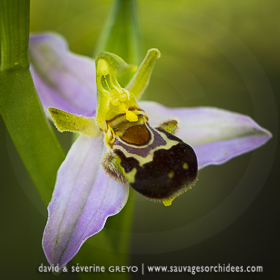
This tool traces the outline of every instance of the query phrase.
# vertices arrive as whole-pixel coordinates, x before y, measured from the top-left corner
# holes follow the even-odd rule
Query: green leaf
[[[0,21],[1,31],[0,35],[1,49],[1,60],[0,83],[1,90],[0,99],[0,112],[13,141],[42,199],[46,205],[50,201],[55,182],[57,170],[65,156],[63,151],[52,130],[42,110],[40,102],[37,95],[29,69],[28,49],[29,31],[29,0],[0,0],[0,4],[1,16]]]

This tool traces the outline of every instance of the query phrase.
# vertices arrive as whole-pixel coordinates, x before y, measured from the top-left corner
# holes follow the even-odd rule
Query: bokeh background
[[[274,137],[264,146],[257,150],[234,159],[221,166],[211,166],[200,171],[198,183],[194,189],[176,199],[171,208],[151,202],[136,194],[134,198],[136,204],[131,237],[130,264],[135,265],[214,265],[218,264],[245,265],[263,265],[264,274],[197,274],[194,279],[278,279],[279,247],[279,178],[278,116],[280,83],[279,78],[280,53],[279,49],[280,15],[280,2],[276,0],[243,1],[239,0],[180,0],[168,1],[138,0],[138,22],[143,41],[141,47],[144,55],[149,48],[156,47],[161,51],[162,55],[155,68],[150,85],[143,98],[160,102],[171,107],[213,106],[248,115],[272,133]],[[1,173],[0,200],[1,217],[0,274],[2,279],[52,279],[57,276],[50,274],[38,274],[37,269],[41,263],[48,265],[40,244],[47,216],[47,212],[25,170],[1,119],[0,124]],[[107,0],[31,0],[31,32],[54,31],[66,36],[71,51],[91,57],[112,2]],[[145,279],[186,279],[190,274],[159,274],[145,274]],[[66,151],[70,145],[70,134],[59,135]],[[75,274],[60,275],[58,279],[78,279]],[[143,279],[139,272],[131,275],[132,279]]]

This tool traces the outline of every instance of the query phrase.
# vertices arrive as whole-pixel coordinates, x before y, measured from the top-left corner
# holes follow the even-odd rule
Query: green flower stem
[[[0,0],[0,25],[1,31],[0,35],[1,55],[0,85],[1,89],[0,100],[0,112],[13,141],[43,201],[47,205],[50,201],[55,182],[57,170],[65,156],[63,151],[43,113],[40,102],[37,95],[29,69],[28,49],[29,31],[29,0]]]
[[[29,22],[29,12],[30,4],[28,0],[0,0],[0,9],[1,37],[1,70],[12,68],[19,67],[28,67],[29,63],[28,54]]]

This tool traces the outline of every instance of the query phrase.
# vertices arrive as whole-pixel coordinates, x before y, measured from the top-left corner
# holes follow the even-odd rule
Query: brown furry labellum
[[[193,186],[197,177],[197,159],[194,150],[190,146],[174,135],[178,124],[176,120],[170,120],[165,122],[157,128],[152,128],[148,123],[147,116],[140,114],[137,122],[133,123],[126,121],[125,117],[121,116],[108,123],[114,133],[114,140],[110,150],[103,155],[102,165],[107,173],[116,180],[122,182],[126,182],[134,189],[146,197],[155,200],[167,200],[172,199]]]

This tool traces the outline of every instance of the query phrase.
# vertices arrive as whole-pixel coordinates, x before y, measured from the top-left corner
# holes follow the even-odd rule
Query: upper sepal
[[[31,64],[30,68],[35,86],[46,113],[49,116],[47,108],[52,107],[74,114],[86,116],[95,116],[96,100],[95,65],[94,61],[90,58],[75,54],[69,51],[67,44],[63,37],[54,33],[48,33],[44,34],[30,36],[29,47],[29,52]]]

